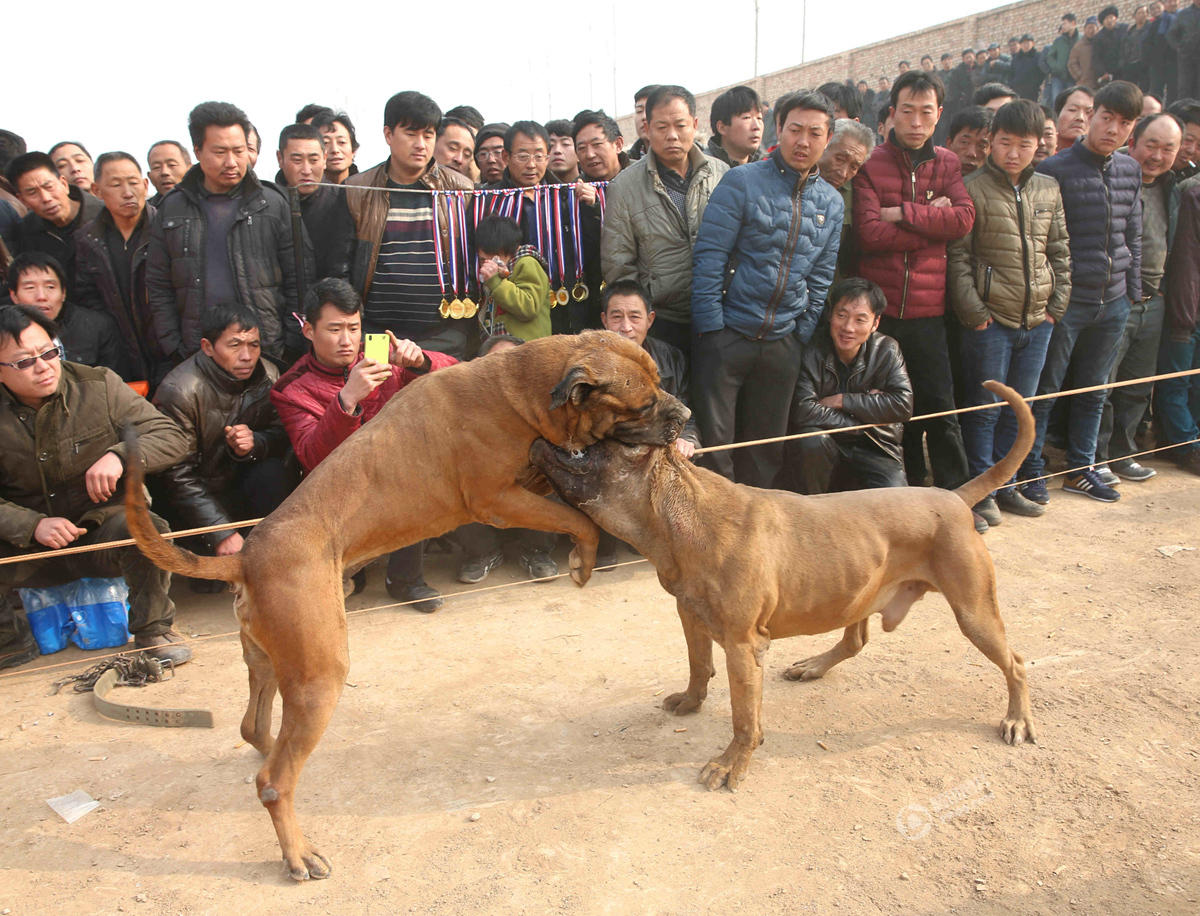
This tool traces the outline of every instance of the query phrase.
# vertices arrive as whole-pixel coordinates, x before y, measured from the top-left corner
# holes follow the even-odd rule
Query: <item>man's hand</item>
[[[47,517],[38,522],[34,534],[34,540],[44,546],[51,548],[63,548],[87,532],[86,529],[77,526],[66,518],[58,517]]]
[[[391,376],[390,366],[363,357],[350,372],[346,382],[339,394],[340,401],[347,413],[354,414],[360,402]]]
[[[903,214],[902,207],[897,206],[895,207],[884,207],[880,209],[880,217],[881,221],[893,223],[901,221]]]
[[[234,531],[231,535],[219,543],[216,547],[215,552],[217,556],[228,556],[241,552],[244,542],[244,540],[238,532]]]
[[[933,207],[948,207],[952,206],[952,202],[947,196],[941,196],[931,201],[929,205]]]
[[[829,408],[843,410],[843,395],[838,393],[819,399],[817,403],[822,406]]]
[[[696,450],[696,445],[689,440],[679,437],[674,440],[675,448],[680,455],[686,459],[691,460]]]
[[[90,467],[85,474],[85,485],[89,498],[96,503],[103,502],[112,496],[116,491],[117,484],[123,474],[124,467],[120,458],[114,452],[107,452]]]
[[[980,325],[974,328],[975,331],[982,331],[987,329],[992,323],[992,319],[990,318]]]
[[[597,195],[595,186],[580,179],[576,182],[575,189],[579,201],[583,204],[590,206],[594,205],[597,199]]]
[[[427,361],[424,352],[416,343],[408,339],[399,339],[388,329],[388,333],[390,347],[389,358],[389,363],[405,368],[420,368],[425,366]]]
[[[254,449],[254,439],[253,432],[246,424],[238,424],[224,427],[225,440],[229,448],[239,457],[245,457]]]
[[[508,271],[507,266],[503,260],[498,258],[490,258],[480,262],[478,273],[480,284],[485,283],[493,276],[500,275],[502,279],[508,277]]]

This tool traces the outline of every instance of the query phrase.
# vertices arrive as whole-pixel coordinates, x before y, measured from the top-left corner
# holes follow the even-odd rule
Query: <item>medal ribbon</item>
[[[560,284],[566,283],[565,246],[563,237],[560,189],[555,186],[552,190],[553,194],[553,206],[554,222],[552,227],[556,244],[553,250],[557,264]]]
[[[443,254],[440,231],[438,231],[437,220],[438,197],[441,192],[433,189],[432,193],[433,209],[433,237],[438,274],[439,285],[444,301],[446,293],[446,286],[444,273]]]
[[[463,262],[463,284],[464,294],[469,294],[470,282],[470,276],[468,272],[468,258],[473,256],[475,273],[472,275],[477,276],[478,270],[478,255],[476,251],[469,256],[468,251],[467,216],[465,200],[466,192],[461,192],[456,195],[456,203],[459,219],[460,244],[464,253]]]
[[[452,295],[455,299],[459,299],[459,246],[456,238],[455,213],[454,206],[450,192],[445,192],[446,222],[449,248],[450,270],[450,283]],[[437,228],[437,210],[435,197],[435,235],[439,235]]]
[[[574,237],[576,280],[577,284],[582,281],[584,270],[584,256],[581,232],[581,224],[580,203],[575,189],[572,185],[568,190],[568,205],[570,212]]]

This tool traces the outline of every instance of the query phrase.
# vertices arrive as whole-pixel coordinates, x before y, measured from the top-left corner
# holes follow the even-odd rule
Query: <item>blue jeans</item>
[[[1163,436],[1167,443],[1174,444],[1188,442],[1200,436],[1200,375],[1155,382],[1155,405]],[[1160,373],[1178,372],[1200,367],[1200,327],[1185,341],[1172,340],[1169,332],[1164,334],[1159,354],[1158,369]],[[1198,449],[1200,445],[1194,444],[1186,447],[1187,451]]]
[[[981,385],[983,381],[991,379],[1003,382],[1026,398],[1035,394],[1045,361],[1054,326],[1047,321],[1031,329],[1010,328],[994,321],[984,330],[962,329],[961,343],[965,406],[994,403],[1000,400]],[[961,414],[960,420],[971,476],[978,476],[1009,452],[1015,440],[1017,430],[1015,414],[1006,406],[1001,409],[984,410]]]
[[[1130,300],[1124,296],[1099,304],[1071,301],[1064,316],[1053,328],[1045,364],[1038,385],[1038,394],[1060,392],[1070,369],[1073,388],[1107,384],[1130,311]],[[1068,467],[1087,467],[1094,463],[1098,434],[1107,390],[1073,396],[1069,404],[1067,456]],[[1044,470],[1043,450],[1048,420],[1056,398],[1036,402],[1033,407],[1036,424],[1035,444],[1019,472],[1022,478],[1042,476]]]
[[[1160,294],[1145,301],[1133,304],[1118,349],[1118,353],[1110,381],[1125,381],[1154,375],[1162,333],[1164,314],[1164,300]],[[1096,456],[1098,462],[1118,461],[1136,452],[1135,434],[1150,400],[1154,383],[1147,382],[1110,389],[1103,411]]]

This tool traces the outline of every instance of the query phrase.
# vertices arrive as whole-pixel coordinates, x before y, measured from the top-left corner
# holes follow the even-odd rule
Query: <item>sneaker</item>
[[[423,613],[431,613],[436,611],[444,604],[441,594],[430,586],[422,579],[418,579],[412,582],[399,582],[387,577],[384,583],[389,596],[398,602],[405,603],[414,602],[408,605],[413,609]]]
[[[1047,505],[1050,501],[1050,497],[1045,480],[1035,480],[1027,483],[1018,488],[1020,493],[1028,500],[1043,506]]]
[[[547,579],[558,575],[558,568],[555,562],[545,550],[534,550],[522,556],[522,562],[531,579]]]
[[[496,550],[495,552],[478,556],[466,556],[459,567],[458,576],[459,581],[468,584],[476,584],[485,580],[490,572],[503,564],[505,558],[502,550]]]
[[[1084,495],[1096,500],[1108,503],[1117,502],[1120,498],[1120,494],[1115,489],[1104,484],[1100,479],[1094,468],[1088,468],[1077,474],[1066,476],[1062,487],[1065,491]]]
[[[989,527],[994,527],[1000,525],[1002,521],[1002,517],[994,497],[990,495],[979,502],[974,508],[974,512],[983,518]]]
[[[1117,476],[1126,480],[1141,482],[1156,476],[1156,470],[1144,466],[1134,460],[1130,459],[1122,462],[1113,462],[1110,466]]]
[[[989,527],[987,520],[978,512],[972,509],[973,524],[976,532],[982,535],[986,533]]]
[[[1107,464],[1101,464],[1095,466],[1093,470],[1102,484],[1108,487],[1115,487],[1120,485],[1120,478],[1111,470]]]
[[[995,497],[995,502],[999,508],[1012,514],[1027,517],[1040,517],[1046,512],[1045,506],[1035,502],[1020,493],[1016,487],[1007,487],[998,491]]]
[[[185,644],[182,636],[171,629],[165,633],[155,636],[135,635],[135,648],[145,650],[144,654],[161,662],[169,662],[173,667],[177,667],[189,661],[193,656],[191,649]]]
[[[1181,469],[1200,476],[1200,449],[1193,448],[1183,453],[1172,456]]]

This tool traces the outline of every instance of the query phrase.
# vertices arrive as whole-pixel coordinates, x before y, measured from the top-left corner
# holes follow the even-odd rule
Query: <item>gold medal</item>
[[[446,318],[449,317],[449,303],[444,297],[439,306],[438,311],[442,318]]]
[[[588,298],[589,292],[587,285],[579,280],[571,290],[571,297],[577,302],[581,302]]]
[[[456,297],[449,305],[449,317],[456,320],[464,317],[465,310],[463,302]]]
[[[468,297],[461,300],[464,307],[464,317],[469,319],[474,317],[478,311],[478,305],[470,298]]]
[[[606,283],[605,281],[601,281],[599,289],[602,294],[606,288]]]
[[[565,287],[560,287],[555,294],[555,300],[557,305],[562,306],[568,304],[570,297]]]

